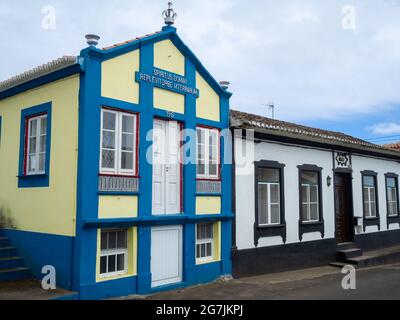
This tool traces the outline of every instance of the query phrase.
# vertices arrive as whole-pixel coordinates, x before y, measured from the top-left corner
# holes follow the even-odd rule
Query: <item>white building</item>
[[[235,208],[236,216],[233,239],[233,276],[241,276],[289,270],[296,268],[324,265],[343,257],[343,262],[362,255],[362,251],[387,247],[400,243],[400,225],[398,193],[398,174],[400,174],[400,152],[366,142],[362,140],[340,133],[311,128],[236,111],[231,111],[231,127],[234,132],[235,176]]]

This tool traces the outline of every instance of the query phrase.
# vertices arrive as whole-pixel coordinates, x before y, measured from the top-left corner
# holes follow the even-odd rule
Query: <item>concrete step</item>
[[[335,267],[342,269],[345,266],[350,264],[351,263],[341,262],[333,262],[328,265]]]
[[[343,243],[337,244],[337,249],[338,251],[345,250],[353,249],[357,248],[356,244],[352,242],[347,242]]]
[[[399,263],[400,261],[400,246],[393,246],[395,247],[390,247],[383,249],[371,251],[364,252],[362,256],[351,258],[341,261],[332,262],[330,265],[335,267],[342,268],[346,265],[352,265],[358,268],[363,268],[381,265]]]
[[[0,258],[12,257],[17,256],[17,249],[14,247],[0,247]]]
[[[391,264],[400,262],[400,246],[368,252],[367,252],[362,256],[353,258],[348,260],[348,262],[357,266],[358,268],[362,268],[374,266],[387,264]]]
[[[340,262],[346,262],[350,259],[358,257],[361,257],[363,254],[362,250],[357,248],[352,249],[342,250],[341,250],[337,252],[337,260]]]
[[[0,270],[5,269],[12,269],[18,267],[23,267],[24,265],[24,261],[22,257],[8,257],[4,258],[0,258]]]
[[[1,237],[0,235],[0,247],[6,247],[10,246],[10,239],[5,237]]]
[[[16,267],[18,268],[4,269],[0,270],[0,281],[11,281],[27,279],[33,278],[31,272],[28,268],[22,267]]]

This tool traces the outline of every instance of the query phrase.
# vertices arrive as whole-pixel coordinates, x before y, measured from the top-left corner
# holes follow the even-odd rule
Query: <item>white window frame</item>
[[[306,205],[307,210],[306,214],[307,218],[307,220],[303,220],[303,211],[302,214],[302,222],[305,223],[310,223],[319,222],[320,220],[320,216],[319,195],[319,184],[302,184],[302,188],[306,187],[307,193],[307,201],[305,202],[304,203],[302,199],[301,202],[301,210],[303,210],[303,206]],[[311,205],[315,205],[316,203],[317,207],[318,219],[311,220]],[[312,203],[311,198],[311,187],[316,188],[317,196],[317,201]],[[300,197],[302,197],[302,189],[301,192]]]
[[[197,131],[199,130],[204,132],[204,147],[205,151],[204,158],[204,174],[199,174],[196,166],[196,174],[198,179],[220,180],[220,133],[218,129],[209,128],[203,127],[196,127],[196,161],[197,167],[199,164],[199,159],[198,146],[199,142],[198,140]],[[209,151],[210,147],[209,141],[211,133],[216,133],[216,141],[217,145],[216,146],[217,154],[216,165],[217,167],[215,175],[210,174],[210,155]]]
[[[27,145],[25,157],[26,164],[25,173],[27,175],[36,175],[45,174],[46,172],[47,148],[47,129],[45,134],[41,134],[42,119],[46,119],[46,128],[48,125],[47,113],[41,115],[35,116],[28,118],[26,131],[27,141]],[[30,140],[34,137],[36,138],[36,153],[30,153],[31,145]],[[36,136],[30,136],[32,122],[36,120],[37,121],[36,132]],[[36,165],[33,171],[29,171],[30,165],[30,158],[32,155],[35,157]],[[44,152],[40,152],[41,144],[41,137],[44,135],[46,143],[46,147]],[[44,155],[44,166],[43,170],[39,170],[39,165],[40,155]]]
[[[375,196],[376,194],[376,187],[367,186],[363,186],[364,190],[367,189],[367,199],[364,199],[364,207],[365,209],[365,204],[368,204],[368,209],[365,213],[365,218],[376,218],[377,216],[377,212],[376,197],[372,197],[371,195],[373,189],[375,192]],[[373,204],[375,208],[375,215],[372,215],[372,208]]]
[[[398,195],[398,181],[396,177],[386,177],[386,183],[389,179],[393,179],[395,183],[395,187],[388,186],[386,187],[387,197],[388,217],[395,217],[399,216],[399,212]],[[391,205],[392,205],[394,204],[396,209],[396,213],[392,214],[389,211]],[[393,190],[394,190],[395,199],[390,199],[391,195]]]
[[[103,108],[101,112],[100,144],[100,173],[103,174],[116,175],[133,176],[137,175],[137,134],[137,114]],[[122,122],[123,116],[133,117],[133,169],[121,169],[122,158],[121,156],[123,152],[122,149]],[[107,113],[115,114],[116,118],[115,131],[115,149],[103,148],[103,131],[113,131],[111,130],[103,128],[103,120],[105,111]],[[109,151],[114,150],[115,154],[114,164],[114,168],[103,168],[102,158],[103,150],[107,150]]]
[[[279,182],[273,182],[275,183],[267,182],[258,182],[258,185],[267,185],[267,207],[268,209],[267,214],[267,218],[268,222],[265,224],[258,223],[260,227],[267,226],[281,225],[281,187]],[[278,223],[274,223],[270,222],[272,221],[271,209],[273,205],[278,205],[279,209],[279,221]],[[271,186],[273,185],[278,186],[278,190],[279,202],[275,203],[272,203],[271,198]],[[260,215],[260,212],[257,214]],[[260,220],[259,216],[258,219]],[[260,203],[257,204],[260,205]],[[258,210],[259,211],[259,207]]]
[[[211,223],[201,223],[196,225],[196,250],[195,254],[196,256],[196,262],[199,264],[205,263],[209,262],[214,261],[215,247],[214,230],[215,226],[214,223],[210,222]],[[212,230],[211,235],[212,233],[212,238],[200,239],[198,239],[198,226],[204,224],[208,224],[212,226]],[[203,257],[198,258],[197,253],[198,255],[198,246],[202,245],[206,246],[207,244],[211,244],[211,256]]]
[[[102,233],[107,233],[107,238],[109,237],[109,233],[116,233],[116,241],[118,244],[118,232],[125,231],[126,235],[126,248],[122,248],[102,250],[100,245],[100,254],[99,267],[100,265],[99,274],[100,278],[106,278],[116,276],[124,275],[128,273],[128,229],[113,229],[111,230],[100,230],[100,242],[101,244]],[[115,256],[115,265],[117,270],[117,257],[122,254],[124,255],[124,270],[117,271],[113,272],[101,273],[101,257]],[[108,257],[106,266],[108,270]]]

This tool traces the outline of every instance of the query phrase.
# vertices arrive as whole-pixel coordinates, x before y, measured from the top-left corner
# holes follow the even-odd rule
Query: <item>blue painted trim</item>
[[[170,28],[164,28],[162,31],[154,35],[148,36],[131,42],[127,44],[112,48],[108,50],[102,50],[91,47],[84,49],[80,54],[104,61],[140,48],[145,45],[150,45],[163,40],[170,39],[181,52],[182,54],[190,59],[199,73],[211,86],[219,95],[229,98],[232,94],[221,87],[218,81],[216,81],[203,65],[197,57],[185,44],[176,33],[176,29]]]
[[[4,99],[18,94],[31,89],[53,82],[83,71],[83,69],[79,63],[74,65],[70,66],[35,79],[24,83],[4,91],[0,92],[0,99]]]
[[[145,294],[175,287],[151,288],[151,226],[174,225],[183,225],[183,283],[175,285],[182,287],[207,282],[229,273],[231,266],[230,256],[231,248],[231,221],[234,217],[231,211],[231,179],[229,167],[222,167],[223,188],[221,194],[211,194],[222,198],[222,215],[195,215],[196,196],[208,196],[208,194],[196,194],[196,163],[192,162],[183,166],[183,214],[171,216],[152,216],[152,166],[147,161],[147,153],[151,151],[152,141],[148,134],[153,127],[154,118],[161,118],[179,121],[185,129],[195,130],[198,124],[222,129],[229,128],[229,100],[230,94],[222,89],[217,82],[209,83],[220,96],[221,104],[221,121],[217,122],[196,118],[196,99],[194,95],[185,94],[185,114],[171,113],[154,107],[153,94],[154,85],[144,82],[139,83],[139,103],[135,104],[101,96],[101,63],[106,60],[140,48],[140,72],[151,74],[154,69],[154,43],[169,38],[185,57],[185,76],[188,86],[196,88],[196,70],[208,81],[207,73],[197,69],[199,64],[186,54],[190,52],[176,34],[176,29],[167,27],[159,34],[104,51],[96,48],[86,48],[80,52],[85,61],[85,72],[81,77],[79,128],[78,183],[77,224],[76,239],[74,243],[73,280],[75,291],[80,291],[80,299],[88,299],[139,293]],[[98,174],[100,146],[100,111],[103,106],[139,113],[140,122],[139,133],[139,161],[140,189],[138,207],[139,217],[126,219],[98,219],[98,199],[100,195],[116,195],[116,193],[98,193]],[[134,227],[138,227],[137,276],[134,280],[130,278],[96,283],[96,256],[97,230],[103,228]],[[206,221],[221,221],[221,262],[197,266],[195,256],[195,227],[197,223]],[[185,140],[185,158],[195,157],[195,149],[191,154],[187,154],[186,143],[196,138],[188,136]],[[225,145],[221,143],[221,155]]]
[[[185,215],[157,216],[153,216],[133,218],[104,219],[86,219],[82,220],[82,228],[89,228],[114,227],[118,225],[122,227],[139,226],[171,225],[188,224],[198,223],[204,221],[225,221],[232,220],[235,216],[232,214],[214,214],[212,215],[208,214],[200,215],[202,214],[196,215],[187,214]]]
[[[138,113],[142,111],[144,110],[142,109],[140,105],[127,102],[110,98],[102,97],[100,99],[100,106],[103,107],[107,107],[119,109],[128,111],[132,112],[136,112]]]
[[[19,161],[18,184],[18,188],[30,188],[49,187],[50,175],[51,141],[52,113],[52,103],[48,102],[40,105],[21,110],[20,131],[20,140]],[[45,174],[33,175],[25,175],[24,171],[25,151],[25,137],[27,128],[26,127],[26,119],[33,116],[42,114],[47,113],[47,125],[46,148]]]

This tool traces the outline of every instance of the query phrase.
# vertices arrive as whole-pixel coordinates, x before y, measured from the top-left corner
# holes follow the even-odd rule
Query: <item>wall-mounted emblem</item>
[[[351,169],[351,157],[350,153],[342,152],[335,152],[334,155],[335,168],[340,168]]]
[[[180,94],[188,94],[196,96],[198,99],[199,95],[199,90],[195,88],[189,86],[187,78],[177,74],[160,69],[154,67],[153,74],[149,74],[141,72],[136,72],[136,81],[140,83],[141,82],[146,82],[152,84],[157,87],[168,90],[173,91]]]

